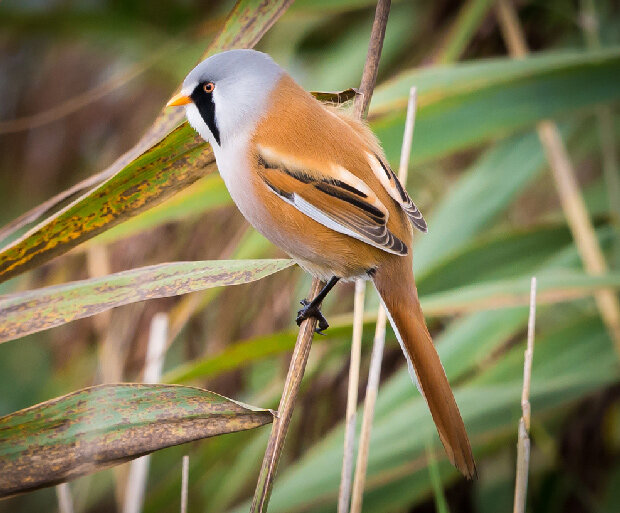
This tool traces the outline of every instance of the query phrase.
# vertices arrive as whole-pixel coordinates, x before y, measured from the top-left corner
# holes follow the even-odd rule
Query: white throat
[[[185,106],[186,116],[189,123],[200,136],[214,147],[218,145],[214,137],[200,113],[197,107],[194,103],[190,103]]]

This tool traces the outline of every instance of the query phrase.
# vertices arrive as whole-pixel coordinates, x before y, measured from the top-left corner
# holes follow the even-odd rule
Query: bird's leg
[[[329,325],[327,321],[320,311],[321,304],[323,300],[329,292],[339,280],[339,277],[334,276],[330,280],[311,302],[305,299],[299,302],[304,308],[298,311],[296,321],[298,326],[305,320],[312,317],[316,318],[318,322],[317,328],[315,329],[316,333],[323,334],[323,331],[329,327]]]

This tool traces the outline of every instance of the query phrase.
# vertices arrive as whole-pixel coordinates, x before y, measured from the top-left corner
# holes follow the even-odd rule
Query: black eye
[[[204,84],[203,87],[204,92],[208,94],[212,93],[215,87],[215,84],[212,82],[208,82]]]

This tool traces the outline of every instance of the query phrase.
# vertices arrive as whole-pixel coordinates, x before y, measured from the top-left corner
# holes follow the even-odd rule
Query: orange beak
[[[174,106],[179,106],[188,104],[192,102],[191,98],[181,93],[179,93],[171,98],[166,105],[167,107]]]

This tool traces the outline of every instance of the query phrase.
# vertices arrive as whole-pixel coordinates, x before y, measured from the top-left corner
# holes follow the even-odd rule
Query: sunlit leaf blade
[[[620,49],[617,47],[598,52],[582,52],[542,53],[522,60],[496,59],[436,68],[426,68],[404,72],[377,89],[373,97],[369,119],[390,156],[396,157],[399,153],[409,88],[416,85],[418,92],[418,107],[412,153],[416,164],[456,150],[508,135],[541,119],[557,116],[600,103],[616,101],[620,98],[620,88],[616,87],[615,77],[620,73]]]
[[[164,109],[153,124],[136,145],[100,174],[105,178],[112,177],[97,189],[83,196],[26,234],[0,253],[0,282],[39,265],[103,231],[155,205],[214,169],[214,158],[209,146],[185,124],[173,130],[184,118],[183,109]],[[232,48],[246,48],[254,46],[271,26],[288,7],[292,0],[274,0],[264,3],[258,8],[253,0],[239,0],[235,6],[221,31],[205,52],[203,57]],[[156,165],[148,170],[136,168],[135,159],[150,159],[150,153],[163,149],[164,158]],[[20,227],[13,226],[12,231]]]
[[[179,262],[149,266],[102,277],[84,280],[0,297],[0,342],[6,341],[105,311],[118,306],[149,299],[178,295],[214,287],[236,285],[255,281],[292,265],[293,261],[284,259],[267,259],[263,260],[247,260]]]
[[[0,253],[0,280],[4,280],[34,267],[119,223],[125,218],[136,214],[158,203],[208,172],[215,170],[215,160],[207,144],[185,122],[144,154],[103,184],[30,232]]]
[[[163,224],[193,217],[208,211],[232,204],[232,200],[224,183],[219,174],[212,174],[199,180],[166,201],[106,231],[80,247],[87,248],[90,243],[97,244],[106,244],[129,237]]]
[[[217,435],[250,429],[272,422],[272,415],[270,411],[241,404],[220,395],[199,388],[171,385],[149,384],[116,384],[90,387],[11,414],[0,418],[0,458],[2,465],[0,476],[0,496],[6,496],[51,485],[105,468],[163,448]]]
[[[209,47],[203,56],[203,58],[226,49],[239,48],[250,48],[256,45],[262,37],[288,8],[294,0],[267,0],[259,3],[255,0],[238,0],[227,19],[221,32],[216,39]]]

